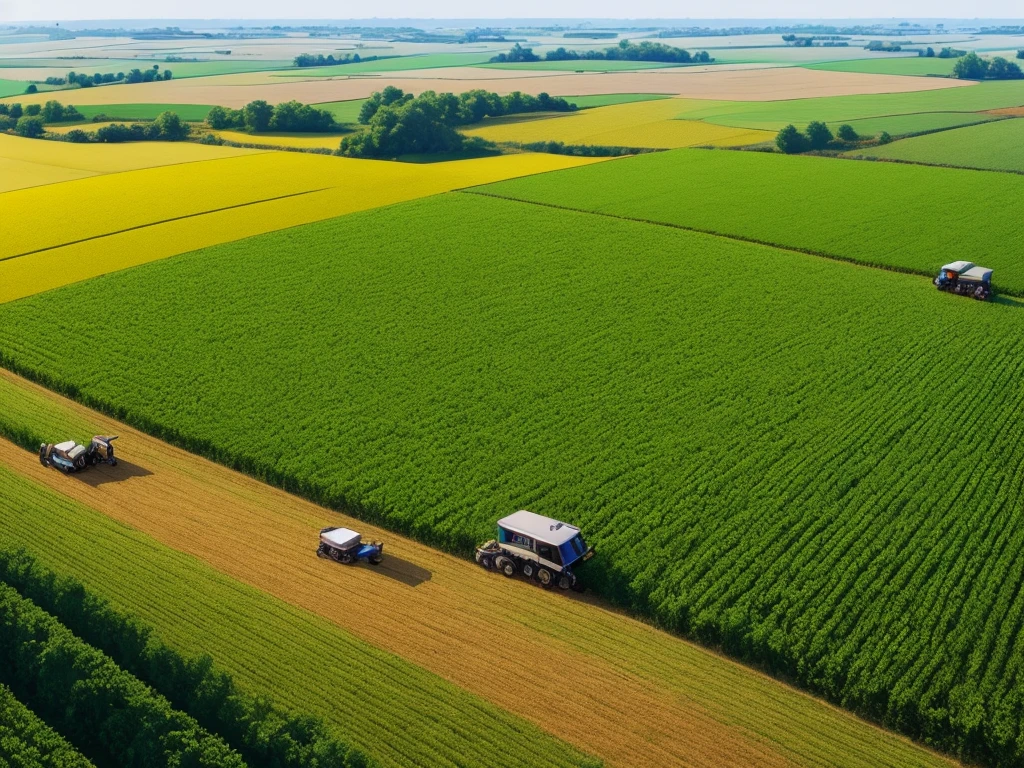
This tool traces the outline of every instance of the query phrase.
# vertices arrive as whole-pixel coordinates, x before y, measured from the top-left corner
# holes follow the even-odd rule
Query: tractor
[[[382,561],[383,542],[373,542],[369,544],[361,543],[361,534],[346,528],[336,527],[327,527],[320,530],[320,542],[316,552],[317,556],[331,559],[343,564],[351,564],[359,560],[366,560],[372,565],[379,565]]]
[[[112,443],[118,436],[94,436],[87,448],[72,441],[68,441],[57,444],[51,444],[41,443],[39,450],[39,460],[43,466],[56,468],[67,474],[80,471],[100,463],[105,463],[111,466],[116,466],[117,462]]]
[[[475,556],[476,562],[488,569],[495,569],[510,578],[519,573],[547,589],[557,585],[562,590],[573,589],[582,593],[583,588],[575,570],[594,555],[594,549],[585,543],[579,528],[529,511],[521,510],[498,521],[498,539],[489,541],[477,548]]]
[[[978,266],[968,261],[956,261],[943,266],[933,282],[939,290],[972,297],[982,301],[987,300],[993,293],[991,283],[992,270]]]

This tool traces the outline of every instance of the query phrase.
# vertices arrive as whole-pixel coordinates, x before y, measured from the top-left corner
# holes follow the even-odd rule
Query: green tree
[[[780,130],[776,137],[775,143],[781,152],[788,154],[793,154],[805,151],[808,147],[808,142],[807,137],[796,129],[794,125],[790,124]]]
[[[29,138],[39,138],[44,132],[44,122],[42,117],[38,115],[33,116],[25,115],[18,119],[15,128],[16,132],[21,136]]]
[[[364,124],[368,124],[373,116],[380,107],[411,100],[413,98],[412,94],[406,94],[399,88],[392,86],[386,86],[382,91],[373,93],[364,103],[361,108],[358,118],[359,123]]]
[[[23,111],[22,107],[20,103],[15,103],[10,105],[8,113],[11,118],[18,119],[23,115]]]
[[[44,121],[48,123],[61,122],[64,118],[64,108],[62,104],[55,100],[50,100],[45,103],[42,110],[42,114]]]
[[[171,70],[167,69],[165,69],[163,73],[163,78],[161,78],[165,81],[168,81],[172,79],[172,74]]]
[[[859,136],[851,125],[847,124],[843,124],[838,129],[836,134],[839,139],[846,142],[853,142],[858,140]]]
[[[887,144],[892,142],[892,138],[890,134],[886,131],[882,131],[878,138],[879,144]]]
[[[245,127],[254,132],[262,132],[268,130],[269,125],[273,114],[273,108],[265,100],[255,100],[245,105],[242,110]]]
[[[25,92],[27,94],[32,94],[37,93],[38,89],[34,83],[28,85]]]
[[[987,74],[989,78],[1002,80],[1017,79],[1021,79],[1024,75],[1017,64],[1009,61],[1002,57],[994,57],[991,62],[988,69]]]
[[[175,112],[165,111],[158,115],[153,124],[157,127],[161,139],[172,141],[176,141],[186,139],[190,132],[190,127],[187,123],[182,121]]]
[[[935,52],[933,48],[931,47],[927,47],[925,54],[926,57],[935,57]]]
[[[989,67],[989,62],[983,59],[973,52],[971,52],[957,60],[953,68],[953,77],[960,79],[980,80],[985,78]]]
[[[824,149],[834,137],[825,123],[820,121],[812,121],[808,126],[805,132],[807,136],[811,149]]]
[[[25,106],[24,110],[24,114],[28,116],[36,116],[40,115],[41,111],[41,106],[38,104],[30,104]]]

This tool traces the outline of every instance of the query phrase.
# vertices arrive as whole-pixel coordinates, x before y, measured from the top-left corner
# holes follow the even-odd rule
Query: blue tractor
[[[320,530],[320,542],[316,553],[318,557],[325,557],[344,564],[351,564],[359,560],[366,560],[372,565],[379,565],[382,561],[383,543],[373,542],[368,544],[362,543],[360,534],[347,528],[337,527],[327,527]]]
[[[586,544],[578,527],[526,511],[519,511],[498,521],[498,539],[489,541],[477,548],[475,558],[484,568],[497,570],[510,578],[519,573],[546,588],[557,586],[562,589],[584,590],[575,571],[594,555],[594,549]]]
[[[956,261],[943,266],[933,282],[939,290],[972,297],[983,301],[988,299],[993,293],[991,283],[992,270],[978,266],[968,261]]]
[[[113,443],[117,436],[94,436],[88,447],[78,444],[74,441],[67,441],[56,444],[41,444],[39,450],[39,460],[43,466],[56,468],[67,474],[80,471],[103,462],[112,466],[117,466]]]

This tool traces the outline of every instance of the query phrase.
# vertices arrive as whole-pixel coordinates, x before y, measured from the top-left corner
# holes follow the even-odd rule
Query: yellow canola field
[[[676,119],[684,111],[686,102],[678,99],[660,100],[608,106],[585,110],[570,114],[538,119],[529,117],[508,118],[486,121],[483,127],[464,131],[467,135],[478,136],[490,141],[527,143],[542,141],[559,141],[567,144],[617,146],[664,149],[703,145],[736,146],[758,143],[774,138],[771,132],[721,126],[699,121]]]
[[[341,158],[311,154],[270,152],[258,155],[84,179],[48,187],[46,191],[27,189],[0,195],[0,207],[6,213],[0,220],[0,303],[89,278],[223,242],[446,191],[595,162],[599,159],[540,154],[521,154],[422,165]],[[57,218],[51,214],[54,210],[65,212]]]
[[[252,150],[185,143],[148,142],[117,144],[76,144],[65,142],[23,138],[0,133],[0,192],[70,180],[98,174],[114,173],[161,166],[259,154],[260,150]]]
[[[243,144],[249,144],[274,147],[307,149],[314,148],[320,148],[334,150],[338,149],[341,139],[349,133],[261,133],[256,135],[233,131],[222,130],[212,132],[222,139]]]

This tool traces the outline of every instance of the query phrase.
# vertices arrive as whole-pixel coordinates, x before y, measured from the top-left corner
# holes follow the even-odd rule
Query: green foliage
[[[340,768],[366,764],[367,758],[358,749],[350,749],[327,731],[322,720],[281,710],[268,699],[252,697],[239,691],[230,675],[216,668],[211,657],[186,658],[161,642],[149,629],[133,617],[116,611],[106,602],[89,593],[81,582],[46,570],[24,551],[0,550],[0,579],[52,615],[82,639],[110,656],[118,665],[168,697],[172,705],[194,717],[204,727],[225,739],[250,765],[273,765],[279,768],[308,768],[319,765]]]
[[[457,126],[478,122],[487,117],[538,111],[574,111],[576,107],[563,99],[554,98],[543,92],[536,97],[516,91],[504,96],[478,89],[458,95],[425,91],[416,98],[396,87],[388,86],[380,92],[373,93],[362,105],[358,120],[368,126],[368,130],[342,139],[338,154],[353,157],[394,158],[402,155],[458,152],[464,148],[466,139],[456,130]]]
[[[836,134],[837,138],[845,142],[853,142],[858,141],[860,137],[852,126],[848,124],[843,124],[838,129]]]
[[[883,145],[888,144],[892,142],[892,138],[890,134],[886,131],[882,131],[878,136],[878,140],[879,144]]]
[[[246,105],[240,110],[228,109],[218,106],[211,107],[206,116],[206,122],[211,128],[218,129],[240,128],[255,133],[269,131],[292,132],[328,132],[338,127],[331,112],[298,102],[294,100],[272,106],[265,101],[256,100]]]
[[[812,121],[807,127],[805,131],[810,148],[818,150],[826,148],[833,138],[833,136],[826,124],[820,121]]]
[[[545,60],[550,61],[595,60],[607,60],[685,64],[686,63],[709,63],[714,61],[705,50],[694,54],[680,48],[646,40],[637,44],[623,38],[616,46],[601,50],[571,51],[561,47],[546,53]],[[500,57],[491,61],[501,61]]]
[[[532,48],[524,48],[517,41],[513,46],[508,53],[501,53],[490,59],[491,62],[498,63],[509,63],[532,62],[539,61],[540,57],[533,53]]]
[[[279,728],[278,713],[290,724],[304,712],[324,719],[335,738],[353,746],[349,768],[354,768],[360,751],[387,768],[441,764],[486,765],[498,743],[509,765],[567,768],[581,764],[582,754],[554,737],[405,660],[365,642],[328,621],[247,586],[104,515],[0,467],[0,548],[24,548],[46,568],[81,580],[87,589],[86,604],[101,596],[115,610],[136,616],[158,634],[161,642],[189,660],[199,679],[208,672],[200,659],[207,654],[216,660],[213,671],[227,672],[260,708],[268,694],[288,708],[291,714],[268,712],[260,725],[274,741],[287,738]],[[100,430],[82,414],[27,395],[0,379],[0,431],[37,449],[42,435],[67,434],[84,439]],[[130,634],[113,631],[109,641],[120,658],[134,658],[138,652]],[[56,591],[60,613],[77,616],[80,593]],[[16,567],[9,567],[5,576],[28,588],[35,581]],[[194,705],[217,701],[219,693],[199,690]],[[308,768],[336,768],[338,761],[312,765]],[[251,766],[275,765],[272,761],[256,759]],[[243,735],[258,742],[264,737],[257,733]],[[450,723],[473,724],[453,731]],[[292,731],[292,737],[302,743],[301,732]],[[184,692],[196,688],[185,680]],[[181,692],[167,692],[177,700]]]
[[[992,79],[1001,80],[1018,80],[1024,78],[1024,73],[1016,63],[1010,62],[1002,57],[994,57],[988,66],[987,76]]]
[[[45,130],[43,118],[38,115],[31,116],[29,115],[24,115],[18,119],[14,130],[21,136],[28,138],[36,138],[42,136]]]
[[[95,131],[95,140],[101,143],[116,143],[132,141],[178,141],[186,139],[191,131],[190,126],[181,120],[175,112],[163,112],[153,121],[149,123],[137,123],[129,125],[115,123],[101,127]]]
[[[204,731],[193,719],[173,709],[166,700],[117,666],[106,656],[76,637],[59,622],[5,584],[0,584],[0,678],[20,699],[93,760],[102,765],[144,768],[188,766],[216,768],[244,767],[246,763],[216,736]]]
[[[994,57],[991,61],[981,58],[976,53],[971,52],[957,61],[953,69],[953,76],[962,79],[982,80],[986,78],[997,80],[1018,80],[1024,78],[1024,73],[1016,63],[1010,62],[1002,57]]]
[[[198,122],[205,119],[211,107],[207,105],[146,103],[148,104],[127,104],[85,105],[78,108],[84,118],[95,122],[145,120],[153,120],[161,113],[165,111],[175,111],[183,121]]]
[[[805,151],[809,147],[807,137],[798,130],[794,125],[790,124],[780,130],[776,137],[775,143],[781,152],[788,154],[793,154]]]
[[[27,94],[34,94],[38,92],[38,89],[35,83],[31,83],[26,87],[25,92]]]
[[[92,764],[62,737],[16,699],[8,687],[0,684],[0,761],[11,768],[93,768]]]
[[[58,101],[54,100],[50,100],[46,102],[41,111],[41,115],[46,123],[54,123],[75,121],[84,119],[84,117],[74,106],[70,105],[64,106]]]

